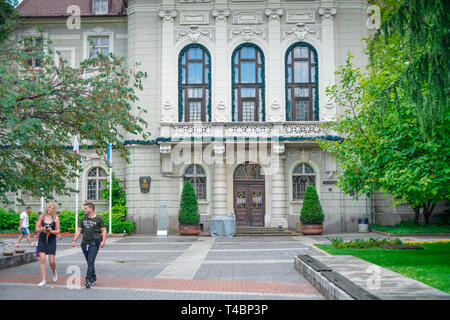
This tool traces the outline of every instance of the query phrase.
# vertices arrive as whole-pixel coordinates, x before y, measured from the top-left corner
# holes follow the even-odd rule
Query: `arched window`
[[[184,181],[189,180],[193,186],[198,200],[202,200],[206,201],[206,175],[204,169],[199,165],[191,165],[186,168],[186,169],[184,173]]]
[[[265,105],[264,98],[264,56],[260,48],[250,43],[239,45],[234,51],[232,57],[232,87],[233,103],[232,107],[233,117],[233,121],[265,121],[264,109]]]
[[[103,168],[99,167],[94,167],[88,171],[87,178],[87,200],[100,200],[101,198],[101,191],[105,188],[104,181],[106,181],[107,177],[106,171]]]
[[[210,55],[206,48],[198,44],[193,44],[186,47],[180,52],[179,59],[179,121],[191,122],[198,121],[206,122],[211,120],[210,101],[211,88],[210,61]]]
[[[293,171],[292,182],[293,200],[303,200],[306,188],[309,183],[315,186],[315,174],[313,168],[307,164],[302,163],[296,166]]]
[[[319,121],[318,98],[318,88],[317,84],[318,72],[318,63],[316,50],[308,44],[304,43],[296,43],[287,50],[285,63],[286,67],[286,117],[287,121]]]

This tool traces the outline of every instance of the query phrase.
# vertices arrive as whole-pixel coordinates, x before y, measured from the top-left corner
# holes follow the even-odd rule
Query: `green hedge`
[[[318,195],[314,186],[310,184],[306,187],[302,208],[300,215],[300,220],[302,224],[307,225],[315,224],[319,224],[323,223],[324,218],[324,214],[319,199]]]
[[[136,222],[132,221],[125,221],[127,210],[126,206],[117,205],[112,207],[112,232],[115,233],[124,233],[122,232],[130,233],[135,231],[136,226]],[[17,213],[0,208],[0,231],[5,232],[11,232],[11,230],[18,230],[20,219],[20,213]],[[75,232],[75,212],[68,210],[62,210],[60,216],[60,226],[61,232],[68,232],[72,233]],[[37,218],[37,213],[31,211],[29,215],[30,226],[29,228],[32,233],[35,229],[35,222]],[[109,230],[109,212],[103,212],[100,214],[104,220],[108,232]],[[78,225],[85,215],[84,211],[80,211],[78,217]]]

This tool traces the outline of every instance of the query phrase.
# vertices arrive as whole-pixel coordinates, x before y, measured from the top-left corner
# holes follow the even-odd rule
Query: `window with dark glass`
[[[246,46],[244,45],[234,52],[232,57],[233,79],[233,92],[234,96],[233,107],[234,108],[233,121],[264,121],[263,108],[263,96],[264,74],[263,58],[262,51],[255,46],[251,45]]]
[[[293,200],[303,200],[306,188],[309,183],[315,186],[315,174],[313,168],[307,164],[299,164],[294,168],[293,173],[292,180]]]
[[[206,201],[206,175],[204,169],[199,165],[191,165],[186,168],[186,169],[184,173],[184,181],[189,180],[193,186],[194,189],[198,200],[202,200]]]
[[[107,178],[107,176],[106,172],[103,168],[97,167],[96,167],[89,170],[87,176],[87,200],[100,200],[101,198],[101,192],[105,187],[104,181],[105,182]]]
[[[287,117],[287,121],[314,121],[318,120],[316,116],[316,106],[315,106],[317,90],[316,76],[317,66],[317,56],[314,50],[304,44],[298,44],[287,51],[286,64],[287,87],[286,98],[288,108]]]
[[[33,57],[29,59],[27,59],[27,65],[32,68],[38,68],[42,66],[42,62],[39,58],[35,58],[37,54],[43,51],[43,38],[41,37],[28,37],[24,39],[24,41],[25,51],[30,55],[34,56]]]
[[[180,106],[183,111],[182,116],[185,122],[203,121],[201,122],[210,121],[208,111],[210,83],[210,59],[206,49],[200,46],[194,46],[196,47],[191,47],[181,53],[181,62],[180,66],[181,70],[181,101]]]

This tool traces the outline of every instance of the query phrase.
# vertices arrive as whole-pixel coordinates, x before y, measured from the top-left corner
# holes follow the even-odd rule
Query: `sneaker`
[[[38,286],[42,286],[46,285],[46,281],[45,280],[41,281],[38,285]]]
[[[86,282],[85,285],[87,289],[89,289],[91,285],[91,283],[90,282]]]
[[[96,280],[94,280],[90,282],[90,285],[93,286],[96,284]]]
[[[58,278],[56,269],[54,273],[53,272],[53,277],[52,278],[54,282],[57,282]]]

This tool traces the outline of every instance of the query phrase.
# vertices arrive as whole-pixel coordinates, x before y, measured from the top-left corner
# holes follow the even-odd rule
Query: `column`
[[[226,8],[226,1],[222,0],[218,0],[216,3],[216,8],[212,10],[212,14],[215,18],[215,25],[216,49],[215,56],[216,56],[212,82],[214,101],[215,105],[212,113],[213,121],[222,122],[231,121],[231,88],[229,84],[230,82],[230,63],[228,55],[227,42],[227,18],[230,14],[230,10]]]
[[[325,90],[327,86],[332,86],[335,82],[335,55],[334,32],[334,16],[337,12],[337,7],[320,7],[318,12],[321,17],[322,37],[322,58],[319,62],[319,66],[322,70],[321,77],[319,77],[319,99],[321,108],[320,111],[320,120],[330,120],[336,116],[336,107],[325,94]]]
[[[213,210],[212,217],[220,215],[227,215],[226,209],[227,203],[227,198],[226,175],[226,168],[224,156],[225,152],[225,148],[224,144],[215,144],[214,147],[214,157],[215,161],[214,170],[213,193],[213,199],[210,200],[213,202]]]
[[[176,104],[177,99],[175,97],[177,82],[177,80],[174,76],[176,72],[177,64],[174,55],[174,20],[177,15],[177,11],[172,9],[162,10],[158,14],[162,19],[162,70],[161,83],[162,81],[161,98],[162,103],[161,118],[162,122],[178,122],[178,107]]]
[[[286,194],[285,175],[284,164],[285,156],[281,154],[283,154],[285,150],[284,144],[275,143],[272,146],[271,166],[272,170],[272,174],[271,197],[272,205],[270,227],[277,227],[281,225],[285,228],[289,227],[287,221]]]
[[[268,53],[266,57],[265,83],[266,85],[266,100],[265,121],[285,121],[285,112],[283,112],[284,108],[281,108],[283,96],[284,70],[283,71],[280,49],[281,40],[280,25],[280,18],[284,13],[283,9],[280,8],[276,9],[266,9],[265,13],[268,18]]]

